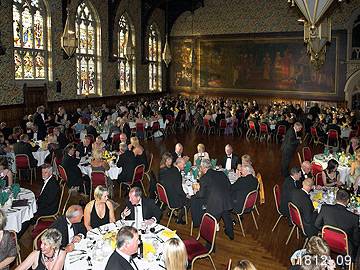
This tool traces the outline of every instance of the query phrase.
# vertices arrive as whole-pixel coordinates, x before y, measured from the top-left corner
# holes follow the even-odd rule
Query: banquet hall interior
[[[360,0],[0,0],[0,269],[28,269],[43,264],[45,269],[51,269],[54,262],[62,264],[59,269],[119,269],[111,265],[111,260],[132,238],[119,241],[123,228],[136,227],[141,238],[139,250],[126,259],[129,269],[166,269],[170,270],[199,269],[360,269],[360,239],[359,226],[360,204],[360,41]],[[179,239],[185,259],[180,268],[170,264],[171,259],[171,238]],[[62,236],[55,255],[48,257],[44,248],[59,231]],[[154,212],[146,218],[148,204]],[[58,225],[64,221],[65,235]]]

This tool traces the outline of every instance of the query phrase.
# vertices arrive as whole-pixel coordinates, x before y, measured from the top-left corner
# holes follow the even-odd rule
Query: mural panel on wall
[[[178,87],[188,88],[192,87],[192,67],[190,59],[191,50],[192,46],[192,40],[178,40],[172,42],[172,47],[171,45],[172,52],[171,75],[171,85]]]
[[[306,48],[301,37],[289,38],[261,38],[241,39],[223,39],[199,40],[200,57],[199,62],[199,80],[198,85],[200,89],[230,89],[235,90],[239,89],[263,91],[271,91],[307,93],[308,92],[313,94],[317,93],[336,94],[337,84],[337,59],[336,54],[337,48],[336,39],[335,37],[327,51],[325,64],[320,71],[315,71],[310,64],[308,55],[306,53]]]

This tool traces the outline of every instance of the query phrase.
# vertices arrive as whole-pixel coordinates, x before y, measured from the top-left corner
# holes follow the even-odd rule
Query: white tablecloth
[[[32,153],[34,157],[38,162],[37,166],[39,167],[39,166],[43,165],[46,158],[50,153],[49,150],[43,150],[39,149],[38,151],[34,152],[32,152]]]
[[[111,163],[110,164],[110,169],[104,173],[111,179],[114,180],[118,179],[118,175],[122,172],[122,168],[118,168],[115,164]],[[91,176],[92,169],[90,165],[84,166],[80,164],[78,166],[83,174],[88,175],[90,178]]]
[[[17,199],[27,199],[28,201],[28,206],[3,209],[5,211],[7,218],[7,223],[4,229],[7,230],[13,230],[19,233],[22,227],[22,223],[31,219],[37,211],[37,207],[34,193],[30,190],[22,188],[21,187],[21,191],[19,194]]]
[[[340,180],[341,183],[345,184],[349,182],[349,178],[350,172],[351,167],[339,164],[338,168]],[[321,164],[321,165],[324,171],[327,167],[327,161],[331,158],[327,157],[326,158],[323,154],[319,154],[314,156],[313,161],[317,162],[317,163]]]
[[[108,231],[118,231],[122,226],[134,224],[134,221],[117,221],[115,224],[111,223],[100,227],[100,229],[95,229],[88,232],[87,237],[75,245],[75,250],[66,256],[64,268],[66,270],[79,269],[85,269],[100,270],[105,269],[108,260],[113,252],[113,248],[109,245],[108,241],[104,241],[104,234]],[[155,233],[148,232],[140,236],[144,244],[144,251],[150,246],[149,253],[144,252],[144,258],[140,259],[139,257],[134,258],[138,270],[161,270],[165,269],[162,256],[163,252],[163,243],[169,239],[168,234],[173,234],[173,237],[179,237],[173,233],[167,228],[159,224],[154,227]],[[92,267],[89,267],[89,260],[92,265]],[[151,248],[153,252],[150,252]]]

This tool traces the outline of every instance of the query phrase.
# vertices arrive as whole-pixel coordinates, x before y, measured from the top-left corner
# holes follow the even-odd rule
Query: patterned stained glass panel
[[[14,55],[15,71],[15,79],[21,79],[23,78],[22,73],[22,60],[18,52],[16,51],[14,51]]]
[[[43,35],[44,37],[43,30],[43,18],[40,13],[39,10],[37,10],[34,16],[34,29],[35,47],[37,49],[43,49]]]
[[[86,27],[84,22],[82,22],[79,27],[80,31],[79,42],[80,53],[88,53],[86,52],[87,44],[87,34]]]
[[[88,68],[87,67],[87,63],[83,57],[80,62],[80,93],[83,94],[88,93],[88,79],[87,72]]]
[[[26,52],[23,59],[24,73],[24,79],[33,79],[34,77],[34,67],[33,58],[30,52]]]
[[[87,45],[88,50],[88,54],[94,54],[95,44],[95,31],[93,26],[91,25],[93,24],[89,24],[88,27]]]
[[[44,56],[39,53],[35,58],[35,66],[36,78],[42,79],[41,78],[45,79],[45,61]]]
[[[30,9],[26,7],[23,11],[22,14],[22,27],[23,47],[26,48],[33,48],[33,33],[32,20],[32,16],[29,10]]]
[[[94,94],[95,94],[95,81],[96,73],[94,59],[91,58],[89,61],[88,68],[88,77],[89,83],[88,90],[89,88],[89,93]]]
[[[18,8],[15,6],[13,6],[13,33],[14,43],[14,47],[21,47],[21,33],[20,16],[21,18]]]
[[[157,29],[155,25],[150,25],[148,35],[148,50],[149,56],[148,54],[149,62],[149,87],[150,91],[155,91],[153,90],[161,91],[162,80],[161,79],[161,67],[162,69],[161,62],[161,43],[159,35],[159,31]]]

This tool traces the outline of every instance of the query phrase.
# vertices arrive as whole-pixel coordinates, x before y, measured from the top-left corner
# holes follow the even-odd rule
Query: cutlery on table
[[[87,258],[88,266],[91,267],[93,266],[91,261],[91,257],[89,255]]]

